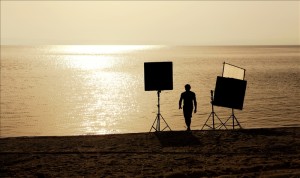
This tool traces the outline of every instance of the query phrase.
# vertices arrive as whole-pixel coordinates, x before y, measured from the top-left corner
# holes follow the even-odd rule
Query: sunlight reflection
[[[105,56],[87,55],[74,55],[72,56],[68,56],[68,58],[66,58],[67,65],[72,68],[87,70],[96,69],[103,69],[112,67],[114,64],[115,60],[114,60],[115,58],[111,56]]]
[[[68,46],[64,46],[60,47],[61,52],[69,54],[83,54],[87,55],[106,54],[111,54],[126,53],[136,51],[149,49],[154,47],[155,46],[147,45],[70,45]]]
[[[84,93],[85,97],[81,97],[84,101],[85,104],[82,109],[81,113],[78,113],[78,111],[73,111],[83,116],[82,119],[81,125],[84,130],[82,131],[88,134],[99,134],[118,133],[120,128],[122,124],[131,112],[129,111],[139,110],[137,102],[134,98],[134,91],[136,87],[136,83],[134,80],[133,76],[123,72],[105,71],[97,70],[89,71],[89,77],[86,77],[83,79],[84,83],[84,91],[80,93]]]
[[[134,50],[142,50],[148,48],[148,46],[114,46],[64,46],[64,53],[67,55],[62,55],[63,60],[58,60],[63,62],[66,67],[72,70],[72,78],[76,78],[76,85],[82,87],[78,87],[73,96],[77,102],[76,103],[77,106],[71,111],[70,115],[75,118],[81,118],[80,124],[82,129],[81,132],[87,134],[101,134],[118,133],[124,126],[125,119],[134,113],[139,111],[140,109],[134,96],[138,85],[136,76],[128,72],[128,68],[123,66],[124,59],[124,55],[116,55],[110,53],[122,53]]]
[[[115,63],[115,59],[117,59],[121,56],[117,55],[118,54],[131,53],[135,51],[139,51],[152,49],[157,48],[161,48],[164,46],[154,45],[69,45],[65,46],[51,46],[49,52],[56,54],[62,54],[66,66],[73,68],[86,70],[97,69],[112,68]]]

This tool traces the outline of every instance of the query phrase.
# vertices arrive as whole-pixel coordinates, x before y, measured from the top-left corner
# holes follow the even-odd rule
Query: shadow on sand
[[[192,132],[182,131],[169,131],[165,132],[155,132],[155,134],[159,141],[162,147],[176,147],[189,146],[200,145],[201,143],[198,139],[198,138],[194,136]]]

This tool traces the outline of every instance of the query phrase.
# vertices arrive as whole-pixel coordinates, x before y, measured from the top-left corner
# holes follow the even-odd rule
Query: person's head
[[[185,86],[185,90],[188,91],[190,91],[191,87],[189,84],[186,84]]]

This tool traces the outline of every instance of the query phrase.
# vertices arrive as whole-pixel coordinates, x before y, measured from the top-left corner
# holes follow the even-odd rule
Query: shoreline
[[[264,177],[272,177],[279,176],[296,177],[300,176],[300,127],[285,127],[283,128],[266,128],[250,129],[228,130],[195,130],[190,132],[182,131],[171,131],[144,133],[136,133],[101,135],[63,136],[17,137],[12,137],[0,138],[0,174],[6,177],[76,177],[80,176],[95,177],[205,177],[239,177],[246,176],[255,177],[259,176]]]
[[[120,133],[122,132],[103,134],[92,134],[72,135],[45,135],[35,136],[31,135],[25,136],[0,136],[0,141],[1,139],[20,138],[52,138],[71,137],[84,137],[88,136],[95,137],[103,136],[116,135],[123,135],[140,134],[144,134],[155,133],[154,129],[153,131],[149,132],[128,132]],[[191,132],[204,132],[209,131],[213,132],[224,131],[232,132],[230,131],[249,130],[254,130],[252,131],[261,130],[269,130],[276,129],[274,130],[283,129],[300,129],[300,124],[299,127],[296,123],[296,125],[287,126],[273,127],[262,127],[244,128],[240,128],[234,129],[230,128],[226,130],[227,129],[218,129],[214,130],[210,129],[207,128],[202,130],[198,129],[192,129]],[[159,131],[162,133],[163,132],[185,132],[186,130],[167,130],[163,131]]]

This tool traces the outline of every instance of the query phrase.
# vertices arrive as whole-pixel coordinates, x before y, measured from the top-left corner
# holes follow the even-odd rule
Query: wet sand
[[[114,177],[300,177],[300,128],[273,128],[271,129],[256,129],[205,131],[170,131],[151,133],[117,134],[113,135],[79,136],[41,137],[26,137],[4,138],[0,138],[0,173],[1,177]]]

